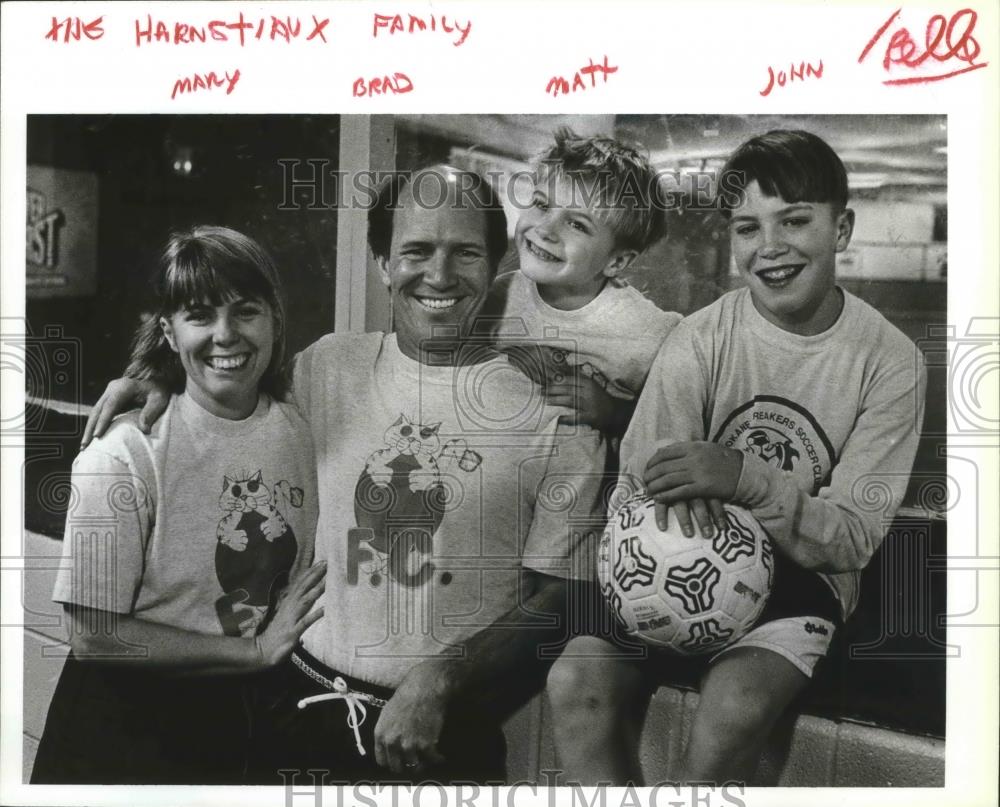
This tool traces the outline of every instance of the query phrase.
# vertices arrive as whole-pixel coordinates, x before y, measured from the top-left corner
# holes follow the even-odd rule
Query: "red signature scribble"
[[[889,71],[892,65],[902,65],[909,68],[917,68],[929,59],[944,63],[954,59],[968,65],[942,74],[913,76],[883,81],[884,85],[899,85],[931,82],[946,79],[987,66],[987,62],[975,63],[981,51],[980,45],[973,35],[978,16],[974,10],[966,8],[956,12],[948,19],[938,13],[928,20],[924,34],[924,49],[922,54],[907,27],[900,27],[889,38],[882,62],[884,70]],[[858,62],[862,63],[874,47],[903,11],[899,7],[876,32],[859,56]]]

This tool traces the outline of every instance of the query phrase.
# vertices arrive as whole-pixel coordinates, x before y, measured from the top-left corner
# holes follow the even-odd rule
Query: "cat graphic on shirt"
[[[297,544],[294,532],[282,512],[281,507],[302,507],[303,491],[286,480],[279,481],[271,491],[263,482],[262,473],[259,469],[254,475],[225,476],[218,504],[225,515],[217,524],[215,562],[217,578],[225,594],[216,601],[216,610],[226,636],[254,636],[271,611],[277,594],[286,583],[296,556]]]
[[[394,475],[401,471],[405,475],[406,485],[411,492],[427,491],[441,485],[441,476],[437,460],[437,455],[441,444],[438,435],[441,423],[425,425],[412,421],[403,414],[384,432],[384,442],[389,447],[375,451],[367,460],[365,472],[375,484],[383,486],[392,485]],[[399,458],[405,458],[401,464]]]
[[[357,527],[368,547],[377,553],[377,558],[364,568],[371,585],[379,585],[386,574],[398,583],[410,587],[423,585],[430,579],[434,569],[432,541],[448,506],[449,494],[441,464],[446,461],[467,472],[476,469],[483,458],[467,448],[463,440],[451,439],[443,444],[439,435],[441,423],[421,423],[403,413],[383,433],[384,448],[378,449],[369,456],[356,485],[354,500]]]

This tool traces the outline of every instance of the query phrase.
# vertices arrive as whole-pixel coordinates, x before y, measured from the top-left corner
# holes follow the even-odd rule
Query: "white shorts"
[[[754,647],[769,650],[782,656],[810,678],[818,662],[826,656],[836,629],[835,624],[821,617],[786,617],[759,624],[743,637],[712,656],[710,664],[727,652],[740,647]]]

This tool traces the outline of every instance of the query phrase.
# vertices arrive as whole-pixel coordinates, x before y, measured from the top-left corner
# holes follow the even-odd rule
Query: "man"
[[[322,338],[295,359],[294,397],[309,421],[316,447],[320,500],[315,559],[328,562],[324,618],[307,631],[289,663],[263,688],[264,718],[257,735],[256,781],[275,781],[277,769],[327,769],[330,781],[372,781],[390,774],[406,779],[502,781],[504,754],[501,719],[541,681],[543,649],[569,637],[566,622],[574,582],[590,579],[592,545],[604,522],[599,493],[605,452],[596,432],[560,423],[567,410],[546,405],[539,389],[491,348],[470,336],[506,246],[506,219],[493,190],[476,175],[439,165],[408,178],[400,174],[382,188],[369,217],[369,244],[391,298],[394,334],[333,334]],[[94,414],[100,427],[123,397],[131,398],[136,382],[125,381],[109,390]]]

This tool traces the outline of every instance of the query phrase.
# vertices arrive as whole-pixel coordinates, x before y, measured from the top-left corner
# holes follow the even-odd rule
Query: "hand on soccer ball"
[[[722,502],[731,501],[735,495],[743,464],[743,452],[706,441],[676,444],[658,449],[650,459],[643,474],[643,479],[647,492],[657,503],[657,521],[659,526],[665,527],[666,507],[690,503],[690,508],[674,509],[683,528],[686,521],[690,530],[690,515],[682,510],[692,510],[703,530],[713,520],[706,516],[711,512],[717,524],[721,513],[721,507],[711,503],[713,499]]]
[[[659,502],[655,502],[655,516],[657,525],[662,532],[668,529],[667,511],[672,508],[684,535],[689,538],[694,537],[696,526],[701,530],[702,536],[709,539],[714,537],[716,529],[721,530],[725,528],[726,518],[722,502],[718,499],[713,498],[707,499],[695,498],[688,501],[677,502],[670,506]]]

